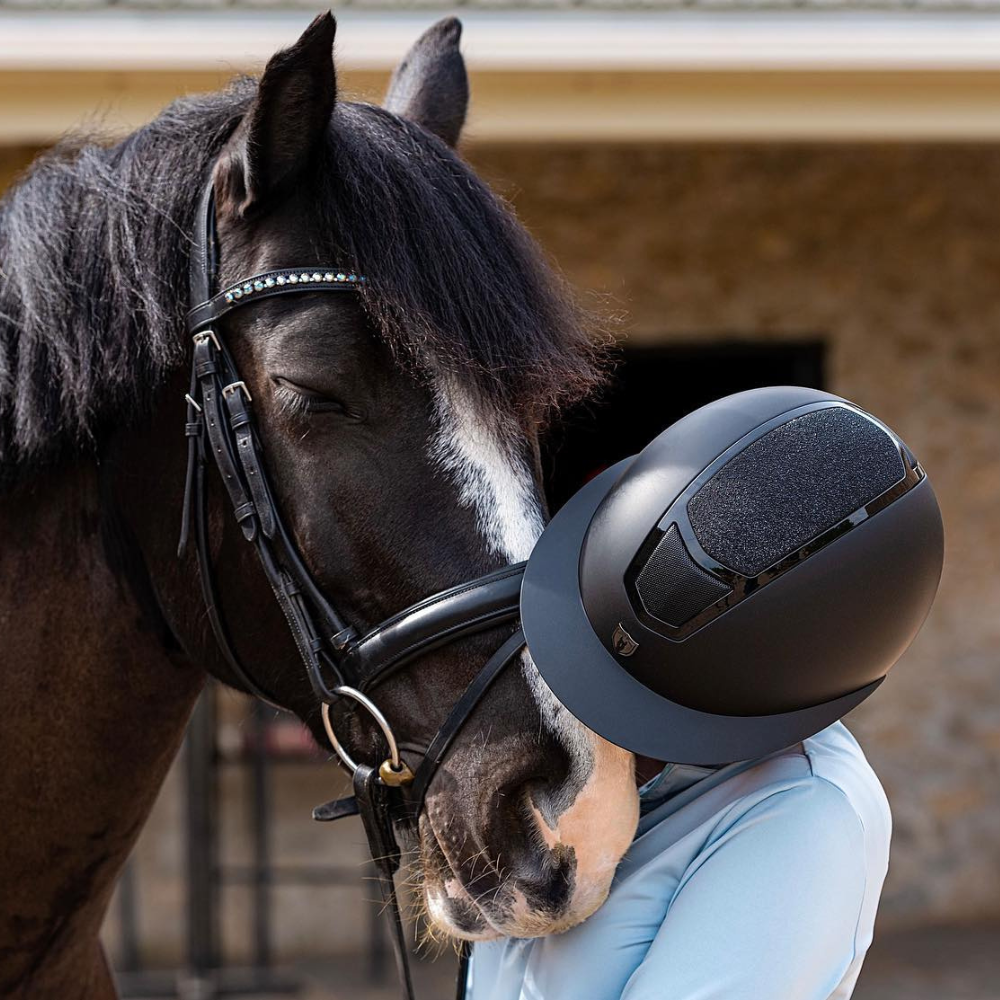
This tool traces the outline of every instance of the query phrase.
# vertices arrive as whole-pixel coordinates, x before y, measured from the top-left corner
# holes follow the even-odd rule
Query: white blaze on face
[[[459,488],[461,503],[476,512],[482,533],[491,553],[511,562],[526,561],[543,528],[543,519],[533,478],[526,462],[513,456],[509,442],[513,436],[509,422],[499,420],[494,424],[487,424],[476,410],[466,390],[453,380],[440,377],[435,395],[438,429],[431,448],[432,458],[453,476]]]
[[[568,781],[579,788],[573,802],[558,815],[553,826],[534,808],[540,835],[550,849],[561,843],[574,849],[576,861],[576,888],[564,922],[548,930],[561,930],[589,916],[605,899],[616,865],[630,843],[637,825],[639,803],[635,786],[632,755],[602,739],[579,722],[558,701],[526,652],[522,656],[523,672],[539,708],[544,724],[563,743],[573,763]],[[537,490],[528,462],[515,445],[519,438],[513,420],[485,420],[462,386],[453,379],[441,375],[437,381],[435,395],[438,429],[431,447],[432,458],[456,479],[462,504],[475,510],[481,532],[491,553],[511,563],[527,559],[544,526]],[[526,932],[538,934],[530,914],[514,915]],[[505,933],[517,935],[517,927],[505,929]]]

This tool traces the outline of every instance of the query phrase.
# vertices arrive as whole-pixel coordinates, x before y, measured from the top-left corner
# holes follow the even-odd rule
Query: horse
[[[117,876],[141,830],[208,676],[245,689],[212,639],[191,553],[178,559],[176,543],[185,469],[183,410],[192,345],[185,332],[186,278],[199,193],[213,184],[222,281],[303,260],[339,261],[367,276],[356,295],[273,297],[234,312],[218,325],[249,392],[278,505],[310,573],[356,626],[367,628],[429,593],[527,557],[546,519],[539,461],[539,436],[559,412],[600,385],[603,364],[584,311],[511,211],[455,152],[469,102],[457,20],[440,21],[418,40],[393,75],[382,107],[338,96],[333,56],[334,18],[317,17],[294,45],[273,55],[259,78],[239,78],[219,93],[181,98],[124,139],[70,138],[38,159],[0,202],[0,623],[2,670],[0,885],[0,996],[110,999],[116,991],[97,936]],[[588,917],[606,897],[617,862],[634,834],[639,810],[631,756],[588,731],[559,705],[525,653],[479,704],[432,781],[412,842],[427,919],[444,934],[463,940],[556,933]],[[253,675],[328,748],[317,703],[264,577],[230,516],[217,476],[209,482],[210,552],[236,651]],[[384,683],[379,705],[407,742],[426,741],[499,640],[496,630],[444,647]],[[377,752],[377,733],[355,715],[338,721],[344,742],[358,758]]]

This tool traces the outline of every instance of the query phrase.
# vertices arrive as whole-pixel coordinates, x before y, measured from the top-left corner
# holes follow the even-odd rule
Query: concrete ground
[[[979,924],[967,926],[948,926],[880,934],[870,952],[854,995],[854,1000],[1000,1000],[1000,924]],[[306,987],[299,1000],[397,1000],[398,993],[390,965],[383,984],[373,986],[366,978],[363,962],[340,961],[332,964],[305,965],[300,968]],[[453,995],[452,963],[449,959],[418,963],[415,970],[418,996],[423,1000],[449,1000]]]

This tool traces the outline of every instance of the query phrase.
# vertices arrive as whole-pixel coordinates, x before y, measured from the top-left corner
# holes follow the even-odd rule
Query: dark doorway
[[[613,463],[640,451],[654,436],[691,411],[715,399],[744,390],[772,385],[798,385],[823,388],[824,345],[818,340],[760,344],[732,341],[621,349],[615,375],[602,400],[572,412],[552,434],[546,448],[546,485],[551,508],[553,512],[587,480]]]

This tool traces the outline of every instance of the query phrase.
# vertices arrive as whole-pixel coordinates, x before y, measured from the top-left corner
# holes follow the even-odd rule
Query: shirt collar
[[[715,773],[719,768],[691,765],[673,764],[667,763],[661,772],[644,784],[639,790],[640,806],[643,813],[660,805],[673,796],[691,787],[706,777]]]

